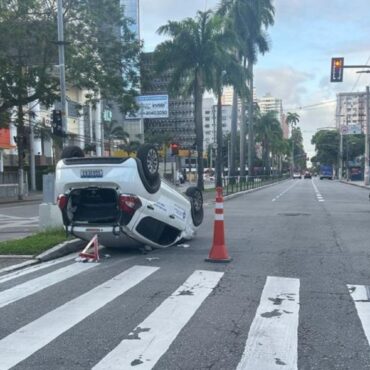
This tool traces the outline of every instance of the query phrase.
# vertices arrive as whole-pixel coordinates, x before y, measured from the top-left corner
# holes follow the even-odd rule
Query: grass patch
[[[17,255],[37,255],[45,251],[62,242],[72,239],[72,237],[66,237],[66,232],[61,228],[56,229],[52,229],[25,237],[26,238],[6,241],[0,243],[0,255],[14,254]]]

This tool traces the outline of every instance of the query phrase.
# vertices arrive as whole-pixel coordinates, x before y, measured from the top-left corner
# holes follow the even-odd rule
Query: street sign
[[[331,59],[331,77],[330,81],[333,82],[342,82],[343,80],[343,76],[344,58],[342,57],[336,57]]]
[[[341,131],[342,135],[347,135],[360,134],[362,133],[362,129],[361,124],[353,124],[349,125],[344,125],[341,127]]]
[[[128,119],[153,118],[169,118],[169,110],[168,95],[141,95],[136,98],[136,102],[139,107],[138,113],[131,114],[127,116]]]

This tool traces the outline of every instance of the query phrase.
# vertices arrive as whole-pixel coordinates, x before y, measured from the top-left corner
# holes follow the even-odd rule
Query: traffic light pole
[[[365,185],[369,185],[369,175],[370,177],[369,168],[369,143],[370,123],[370,97],[369,86],[367,86],[366,89],[366,122],[365,143],[365,170],[364,181]]]

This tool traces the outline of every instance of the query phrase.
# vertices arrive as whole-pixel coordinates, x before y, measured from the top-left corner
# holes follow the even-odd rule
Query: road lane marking
[[[62,334],[80,322],[93,313],[138,284],[159,269],[158,267],[144,266],[134,266],[129,269],[82,295],[49,312],[43,316],[12,333],[0,341],[0,351],[1,355],[0,366],[0,370],[9,369],[24,360]]]
[[[279,277],[272,277],[268,276],[262,293],[260,302],[254,319],[251,325],[244,352],[240,362],[237,367],[237,370],[251,370],[262,369],[267,370],[283,369],[290,370],[297,369],[298,320],[299,310],[299,290],[300,284],[299,279]]]
[[[22,284],[17,285],[11,288],[4,291],[0,292],[0,308],[17,301],[30,295],[34,294],[38,292],[62,281],[77,275],[99,265],[95,263],[85,264],[77,263],[72,264],[54,271],[47,274],[28,281]]]
[[[54,260],[46,262],[41,263],[37,265],[31,267],[25,268],[21,270],[10,273],[1,277],[0,278],[0,284],[13,279],[32,273],[49,267],[54,265],[68,261],[76,258],[78,255],[77,253],[73,253],[73,254]],[[0,270],[0,273],[4,272],[15,266],[9,266]],[[19,264],[19,267],[21,267],[21,264]]]
[[[283,195],[296,185],[299,182],[294,182],[294,183],[278,195],[274,198],[273,197],[272,202],[275,202],[276,201]]]
[[[223,275],[223,272],[207,271],[197,270],[169,297],[150,315],[129,334],[127,339],[125,339],[115,348],[102,359],[92,370],[98,370],[129,369],[136,365],[140,370],[147,369],[152,369],[161,357],[168,349],[170,345],[203,302],[213,290]]]
[[[356,309],[359,317],[369,345],[370,345],[370,286],[356,285],[347,285],[351,296],[355,304]]]
[[[312,185],[313,185],[317,200],[320,202],[325,202],[325,200],[321,194],[313,180],[313,178],[311,181]]]

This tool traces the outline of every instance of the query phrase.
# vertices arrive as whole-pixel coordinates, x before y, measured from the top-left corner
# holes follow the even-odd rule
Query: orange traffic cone
[[[217,187],[216,190],[215,216],[214,225],[214,230],[213,243],[210,251],[209,256],[205,261],[212,262],[219,262],[223,263],[230,262],[231,258],[229,257],[225,243],[224,232],[224,221],[223,202],[222,187]]]
[[[93,261],[98,262],[100,258],[99,256],[99,252],[98,235],[94,235],[94,236],[89,242],[82,252],[79,255],[80,258],[84,259],[88,259],[89,261]],[[89,252],[89,250],[92,246],[93,247],[93,251],[91,252]]]

